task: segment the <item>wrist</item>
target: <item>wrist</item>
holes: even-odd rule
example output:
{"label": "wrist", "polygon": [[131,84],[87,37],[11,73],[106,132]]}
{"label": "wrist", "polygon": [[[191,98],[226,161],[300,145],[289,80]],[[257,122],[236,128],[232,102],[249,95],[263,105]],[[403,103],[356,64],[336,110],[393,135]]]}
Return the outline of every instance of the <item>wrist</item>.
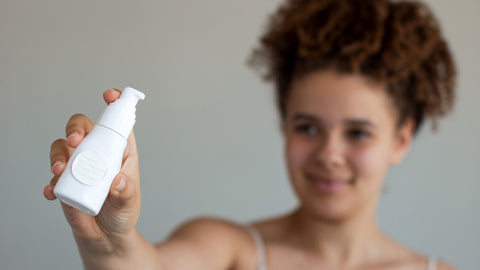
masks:
{"label": "wrist", "polygon": [[75,237],[84,266],[87,269],[134,269],[136,265],[143,264],[154,265],[155,257],[154,247],[142,236],[134,229],[130,232],[126,234],[111,236],[106,236],[96,239],[86,239]]}

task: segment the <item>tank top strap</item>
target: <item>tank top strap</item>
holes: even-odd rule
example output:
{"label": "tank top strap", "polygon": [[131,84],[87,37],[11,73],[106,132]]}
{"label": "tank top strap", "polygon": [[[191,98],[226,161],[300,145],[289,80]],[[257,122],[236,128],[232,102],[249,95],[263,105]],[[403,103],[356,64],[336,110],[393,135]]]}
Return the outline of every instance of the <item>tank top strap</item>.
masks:
{"label": "tank top strap", "polygon": [[257,266],[256,270],[267,270],[266,263],[265,246],[261,236],[257,229],[252,226],[247,226],[246,228],[252,237],[254,241],[256,248],[258,260]]}
{"label": "tank top strap", "polygon": [[[264,243],[260,234],[257,229],[252,226],[246,226],[246,228],[249,233],[254,241],[256,247],[257,255],[258,259],[257,270],[267,270],[266,262],[265,247]],[[431,255],[428,259],[427,266],[427,270],[437,270],[437,261],[436,257],[432,256]]]}
{"label": "tank top strap", "polygon": [[437,260],[434,256],[430,256],[428,259],[427,268],[427,270],[436,270],[437,268]]}

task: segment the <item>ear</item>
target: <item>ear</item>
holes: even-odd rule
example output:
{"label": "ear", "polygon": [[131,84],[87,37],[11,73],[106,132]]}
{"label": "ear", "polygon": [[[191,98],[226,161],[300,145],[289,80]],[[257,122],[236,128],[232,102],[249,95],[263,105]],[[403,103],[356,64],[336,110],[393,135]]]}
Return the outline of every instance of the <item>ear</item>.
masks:
{"label": "ear", "polygon": [[415,125],[414,121],[411,117],[404,125],[397,129],[394,135],[394,147],[392,155],[391,162],[390,160],[391,165],[397,165],[403,160],[409,149],[412,142],[414,129],[415,129]]}

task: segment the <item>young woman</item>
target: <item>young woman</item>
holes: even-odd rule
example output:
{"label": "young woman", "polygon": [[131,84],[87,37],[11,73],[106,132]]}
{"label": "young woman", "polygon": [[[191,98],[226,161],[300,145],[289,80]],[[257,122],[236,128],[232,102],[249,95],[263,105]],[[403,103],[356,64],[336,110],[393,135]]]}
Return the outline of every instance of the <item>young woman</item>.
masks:
{"label": "young woman", "polygon": [[[425,117],[436,118],[448,112],[453,105],[455,71],[449,50],[441,35],[437,21],[425,6],[416,2],[392,2],[385,0],[289,0],[272,17],[261,39],[261,44],[252,55],[252,64],[266,68],[266,78],[274,81],[285,143],[285,156],[291,183],[299,200],[297,209],[282,216],[245,225],[213,218],[198,218],[184,223],[164,242],[152,245],[134,229],[140,210],[140,192],[138,160],[134,134],[130,135],[121,171],[113,182],[106,202],[98,216],[92,217],[66,205],[61,205],[71,227],[85,267],[91,269],[214,269],[271,270],[294,269],[364,269],[393,270],[454,269],[445,263],[416,253],[396,242],[380,231],[376,223],[375,212],[388,168],[402,161]],[[54,200],[53,189],[71,153],[93,127],[93,123],[83,115],[74,115],[66,125],[66,139],[55,140],[51,147],[52,180],[44,190],[45,198]],[[106,103],[114,102],[121,93],[113,88],[103,93]]]}

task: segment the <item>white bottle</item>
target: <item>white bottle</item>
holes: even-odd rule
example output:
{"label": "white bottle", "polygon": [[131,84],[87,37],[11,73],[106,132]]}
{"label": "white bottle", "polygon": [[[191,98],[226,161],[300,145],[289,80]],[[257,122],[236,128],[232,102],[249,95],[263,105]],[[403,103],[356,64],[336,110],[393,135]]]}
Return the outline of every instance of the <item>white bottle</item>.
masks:
{"label": "white bottle", "polygon": [[119,99],[108,105],[105,111],[97,124],[74,151],[71,156],[64,171],[60,177],[54,189],[55,196],[62,202],[90,215],[94,216],[98,214],[109,192],[110,187],[113,180],[120,170],[124,152],[127,143],[127,139],[132,129],[135,122],[135,114],[137,101],[145,99],[145,95],[141,92],[127,86],[123,91]]}

